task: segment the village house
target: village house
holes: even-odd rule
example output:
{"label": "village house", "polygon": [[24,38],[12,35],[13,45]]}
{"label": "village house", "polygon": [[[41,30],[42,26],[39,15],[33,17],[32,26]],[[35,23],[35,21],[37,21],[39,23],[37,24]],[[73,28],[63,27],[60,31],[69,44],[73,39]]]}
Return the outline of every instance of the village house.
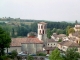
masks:
{"label": "village house", "polygon": [[56,33],[52,33],[54,34],[50,37],[56,41],[59,41],[61,38],[62,41],[66,41],[69,40],[67,36],[65,34],[61,34],[57,35]]}
{"label": "village house", "polygon": [[80,31],[80,24],[77,23],[74,28],[75,31]]}
{"label": "village house", "polygon": [[65,51],[69,48],[73,48],[76,47],[78,52],[80,52],[80,25],[78,24],[77,26],[76,24],[74,28],[75,32],[74,33],[70,33],[68,37],[67,36],[68,40],[66,40],[57,44],[57,46],[60,50]]}
{"label": "village house", "polygon": [[79,53],[80,51],[80,45],[74,42],[70,41],[66,41],[58,43],[58,46],[57,46],[60,50],[65,51],[67,51],[67,49],[72,48],[76,48]]}
{"label": "village house", "polygon": [[52,53],[50,52],[53,51],[57,46],[57,41],[56,41],[52,39],[47,39],[47,44],[45,48],[46,53],[48,54]]}

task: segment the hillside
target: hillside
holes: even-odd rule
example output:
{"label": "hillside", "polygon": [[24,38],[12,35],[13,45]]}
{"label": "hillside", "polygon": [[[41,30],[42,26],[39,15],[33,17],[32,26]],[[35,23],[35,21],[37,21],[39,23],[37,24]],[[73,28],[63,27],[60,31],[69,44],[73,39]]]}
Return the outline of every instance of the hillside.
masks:
{"label": "hillside", "polygon": [[[47,26],[48,30],[52,31],[51,33],[56,32],[59,34],[62,33],[66,34],[66,30],[67,26],[69,26],[73,27],[74,25],[74,23],[69,23],[64,21],[62,22],[56,22],[41,20],[35,20],[25,19],[15,18],[17,19],[12,18],[8,17],[10,18],[0,18],[0,25],[3,29],[9,33],[10,33],[11,37],[19,37],[28,36],[26,35],[30,32],[36,32],[37,34],[37,25],[39,22],[43,22],[42,21],[47,23]],[[48,32],[49,32],[50,31],[48,31]]]}

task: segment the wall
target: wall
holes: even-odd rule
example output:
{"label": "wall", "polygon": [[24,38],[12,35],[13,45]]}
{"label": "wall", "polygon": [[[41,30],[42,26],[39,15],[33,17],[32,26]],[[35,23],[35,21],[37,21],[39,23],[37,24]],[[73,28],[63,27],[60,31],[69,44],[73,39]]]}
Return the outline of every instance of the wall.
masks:
{"label": "wall", "polygon": [[37,51],[42,51],[42,46],[44,45],[40,44],[22,44],[22,51],[25,51],[30,54],[36,54]]}
{"label": "wall", "polygon": [[[16,50],[19,54],[21,51],[21,47],[10,47],[9,49],[8,47],[8,52],[10,52],[14,50]],[[7,49],[4,51],[7,52]]]}
{"label": "wall", "polygon": [[55,42],[48,42],[47,45],[47,47],[56,47],[57,45],[57,43]]}

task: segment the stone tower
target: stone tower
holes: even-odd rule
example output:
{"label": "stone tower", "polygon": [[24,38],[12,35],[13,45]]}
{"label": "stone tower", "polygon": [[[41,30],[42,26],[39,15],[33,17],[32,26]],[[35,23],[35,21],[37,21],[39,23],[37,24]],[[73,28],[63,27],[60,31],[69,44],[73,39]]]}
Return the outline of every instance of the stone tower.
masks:
{"label": "stone tower", "polygon": [[47,27],[47,23],[43,22],[39,22],[41,23],[38,23],[38,36],[39,40],[43,40],[44,44],[44,47],[47,42],[47,31],[46,33]]}

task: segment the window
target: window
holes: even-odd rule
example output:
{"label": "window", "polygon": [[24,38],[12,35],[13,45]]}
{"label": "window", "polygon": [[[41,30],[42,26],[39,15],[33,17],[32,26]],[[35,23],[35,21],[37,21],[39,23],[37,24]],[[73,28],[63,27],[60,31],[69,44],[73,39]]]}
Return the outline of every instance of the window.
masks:
{"label": "window", "polygon": [[43,33],[44,35],[44,31],[43,29]]}
{"label": "window", "polygon": [[62,48],[65,49],[65,47]]}
{"label": "window", "polygon": [[48,45],[49,45],[49,44],[48,43]]}
{"label": "window", "polygon": [[39,28],[40,30],[40,25],[38,26]]}
{"label": "window", "polygon": [[41,29],[43,29],[43,26],[41,24]]}
{"label": "window", "polygon": [[39,33],[40,35],[41,33],[41,29]]}

